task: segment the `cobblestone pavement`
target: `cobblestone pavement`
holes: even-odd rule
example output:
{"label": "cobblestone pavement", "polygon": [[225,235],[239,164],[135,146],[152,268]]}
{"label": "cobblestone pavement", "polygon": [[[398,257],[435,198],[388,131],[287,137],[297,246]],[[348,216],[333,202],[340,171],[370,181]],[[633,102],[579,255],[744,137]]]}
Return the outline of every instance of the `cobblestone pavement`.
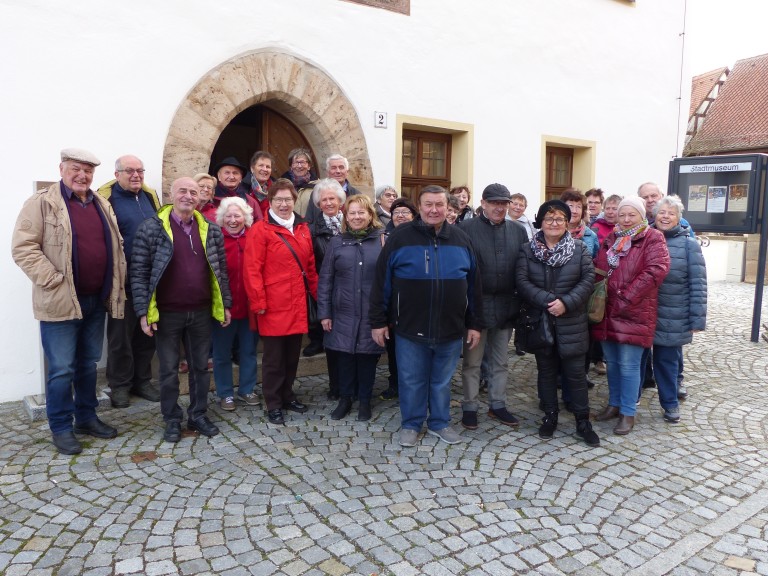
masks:
{"label": "cobblestone pavement", "polygon": [[[0,405],[0,573],[8,575],[210,574],[237,575],[471,575],[548,574],[611,575],[768,574],[768,393],[766,389],[767,343],[749,343],[753,286],[717,283],[710,287],[709,328],[686,349],[686,379],[690,394],[678,425],[664,423],[655,390],[643,394],[636,429],[625,438],[611,435],[611,424],[596,424],[603,446],[591,450],[573,436],[575,424],[566,412],[552,441],[541,441],[536,434],[538,417],[533,357],[511,357],[508,404],[523,421],[518,432],[481,418],[479,430],[461,432],[468,442],[450,447],[426,435],[414,449],[398,446],[399,411],[393,402],[377,401],[372,422],[330,421],[323,377],[302,378],[297,387],[300,397],[312,405],[307,415],[290,414],[287,427],[267,425],[262,409],[239,408],[235,413],[211,412],[223,433],[212,439],[188,434],[176,445],[164,444],[158,406],[139,400],[126,410],[105,410],[101,417],[122,431],[115,440],[89,439],[81,456],[63,457],[54,453],[45,422],[29,424],[19,403]],[[599,384],[592,392],[593,410],[606,404],[605,377],[592,376]],[[460,419],[460,381],[454,380],[454,421]],[[384,387],[386,374],[380,371],[376,391]]]}

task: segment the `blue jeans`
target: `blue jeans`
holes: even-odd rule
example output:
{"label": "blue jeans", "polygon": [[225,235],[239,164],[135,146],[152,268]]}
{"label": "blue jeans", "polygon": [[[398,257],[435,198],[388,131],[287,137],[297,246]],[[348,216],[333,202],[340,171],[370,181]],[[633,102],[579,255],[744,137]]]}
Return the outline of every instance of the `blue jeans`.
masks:
{"label": "blue jeans", "polygon": [[451,380],[458,362],[462,346],[462,339],[435,345],[422,344],[408,339],[396,334],[396,349],[398,369],[399,395],[402,428],[420,431],[425,420],[430,430],[439,431],[450,426],[450,410]]}
{"label": "blue jeans", "polygon": [[679,365],[681,356],[682,346],[676,346],[672,347],[655,345],[653,348],[653,367],[658,390],[659,402],[663,409],[668,410],[677,410],[679,406],[677,395],[678,387],[678,376],[680,367]]}
{"label": "blue jeans", "polygon": [[46,409],[50,430],[55,434],[73,430],[73,414],[76,423],[86,423],[95,419],[98,402],[96,397],[97,363],[101,357],[104,333],[106,310],[98,295],[80,297],[79,301],[83,318],[64,321],[40,321],[41,341],[48,364],[48,372],[46,382]]}
{"label": "blue jeans", "polygon": [[212,321],[213,359],[213,371],[217,396],[221,399],[234,396],[234,388],[232,358],[233,346],[236,336],[239,340],[239,382],[238,393],[242,396],[253,392],[257,379],[257,355],[256,348],[258,341],[258,333],[251,330],[248,317],[241,319],[233,319],[228,327],[222,328],[219,321]]}
{"label": "blue jeans", "polygon": [[636,405],[644,371],[641,363],[645,349],[640,346],[625,344],[609,341],[604,341],[602,345],[604,355],[607,365],[607,377],[609,389],[609,405],[619,407],[621,415],[634,416],[636,412]]}

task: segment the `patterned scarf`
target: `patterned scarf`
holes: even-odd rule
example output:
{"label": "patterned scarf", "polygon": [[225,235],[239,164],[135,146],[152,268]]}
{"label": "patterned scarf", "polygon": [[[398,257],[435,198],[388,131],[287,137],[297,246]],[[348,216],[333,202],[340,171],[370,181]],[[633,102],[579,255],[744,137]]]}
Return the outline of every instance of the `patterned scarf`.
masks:
{"label": "patterned scarf", "polygon": [[576,239],[582,239],[583,236],[585,231],[585,226],[583,222],[581,222],[580,226],[574,229],[570,229],[569,231],[572,237]]}
{"label": "patterned scarf", "polygon": [[341,222],[342,216],[340,212],[336,216],[330,217],[324,214],[323,215],[325,222],[327,226],[331,231],[334,236],[338,235],[341,231]]}
{"label": "patterned scarf", "polygon": [[263,191],[263,189],[257,180],[255,176],[252,176],[251,183],[251,192],[256,199],[261,203],[267,196],[266,192]]}
{"label": "patterned scarf", "polygon": [[534,256],[537,260],[548,266],[555,267],[561,267],[571,259],[575,250],[575,242],[568,230],[552,249],[549,249],[545,241],[543,232],[539,231],[533,237],[530,243],[530,246]]}
{"label": "patterned scarf", "polygon": [[643,219],[639,224],[627,230],[622,231],[618,223],[615,227],[614,232],[616,239],[613,245],[608,249],[607,254],[608,263],[611,268],[617,268],[620,262],[620,258],[626,256],[630,249],[632,244],[632,239],[648,228],[648,223],[647,219]]}

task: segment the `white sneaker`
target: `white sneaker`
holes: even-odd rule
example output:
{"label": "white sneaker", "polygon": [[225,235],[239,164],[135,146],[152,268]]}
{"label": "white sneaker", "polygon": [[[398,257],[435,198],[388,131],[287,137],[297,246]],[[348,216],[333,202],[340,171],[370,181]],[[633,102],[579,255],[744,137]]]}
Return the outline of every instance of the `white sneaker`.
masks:
{"label": "white sneaker", "polygon": [[426,431],[430,434],[437,437],[443,441],[448,444],[456,444],[464,441],[464,438],[459,435],[452,427],[448,426],[446,428],[436,431],[429,429]]}
{"label": "white sneaker", "polygon": [[401,429],[399,436],[399,445],[406,447],[412,447],[416,446],[418,437],[418,433],[416,430],[408,429]]}

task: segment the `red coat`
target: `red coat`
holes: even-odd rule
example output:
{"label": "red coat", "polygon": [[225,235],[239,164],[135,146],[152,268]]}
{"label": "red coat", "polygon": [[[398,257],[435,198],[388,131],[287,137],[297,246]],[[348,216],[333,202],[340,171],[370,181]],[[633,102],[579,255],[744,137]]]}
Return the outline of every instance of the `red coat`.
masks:
{"label": "red coat", "polygon": [[[619,259],[619,265],[612,273],[608,282],[605,316],[603,321],[592,327],[593,339],[635,345],[649,348],[653,345],[657,316],[657,303],[658,289],[666,277],[670,267],[670,259],[664,235],[656,229],[648,228],[634,239],[627,255]],[[596,269],[609,270],[607,258],[607,250],[616,240],[613,232],[602,243],[594,265]],[[596,280],[603,277],[596,275]]]}
{"label": "red coat", "polygon": [[601,245],[606,238],[609,234],[613,232],[615,225],[608,222],[603,218],[598,218],[591,226],[592,231],[596,233],[598,237],[598,241]]}
{"label": "red coat", "polygon": [[[308,329],[305,285],[300,269],[294,257],[279,235],[289,242],[298,256],[306,273],[312,295],[316,297],[318,280],[311,237],[307,224],[297,216],[292,234],[285,228],[274,223],[271,219],[258,222],[252,226],[246,246],[245,256],[244,279],[251,312],[256,315],[259,333],[264,336],[281,336],[306,333]],[[265,310],[265,314],[256,314],[259,310]]]}
{"label": "red coat", "polygon": [[248,300],[243,277],[243,270],[245,258],[245,251],[247,239],[250,229],[246,227],[244,235],[234,237],[228,233],[226,229],[222,228],[229,280],[230,289],[233,303],[230,310],[232,319],[243,319],[248,317]]}

